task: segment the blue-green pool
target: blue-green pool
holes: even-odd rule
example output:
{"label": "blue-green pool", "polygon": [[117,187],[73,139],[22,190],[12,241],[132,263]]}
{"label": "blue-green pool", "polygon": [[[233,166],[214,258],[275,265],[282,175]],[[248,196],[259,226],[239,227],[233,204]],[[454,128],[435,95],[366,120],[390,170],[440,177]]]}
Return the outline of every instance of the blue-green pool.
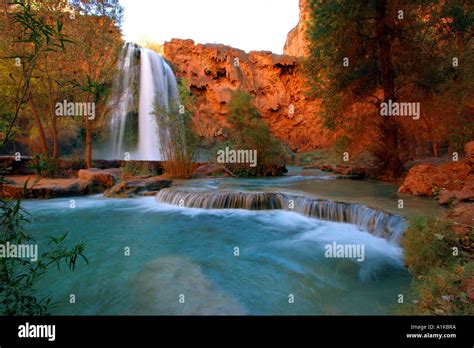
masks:
{"label": "blue-green pool", "polygon": [[[68,244],[84,239],[89,265],[81,261],[74,273],[63,267],[60,271],[52,270],[39,284],[40,292],[52,294],[56,303],[51,314],[94,315],[151,314],[155,315],[206,314],[294,315],[389,314],[396,308],[398,295],[406,292],[411,280],[403,265],[403,253],[400,247],[359,229],[353,225],[319,220],[288,211],[209,210],[185,208],[159,203],[152,197],[121,200],[93,196],[75,198],[76,208],[70,208],[70,198],[45,201],[27,201],[24,206],[32,213],[33,221],[28,228],[40,240],[40,251],[47,235],[58,235],[69,231]],[[238,179],[206,179],[183,182],[178,185],[197,190],[217,190],[221,189],[290,191],[315,195],[318,186],[347,185],[345,180],[335,180],[318,174],[313,177],[248,180]],[[325,246],[334,242],[341,244],[365,245],[365,258],[362,263],[353,258],[325,258]],[[376,187],[376,183],[351,181],[352,191],[374,192],[365,195],[365,199],[373,203],[386,200],[386,191],[396,195],[393,187]],[[434,204],[427,200],[413,200],[413,205],[437,212]],[[70,294],[75,294],[75,304],[70,303]],[[348,201],[355,199],[347,190]],[[125,256],[128,247],[131,255]],[[313,188],[305,190],[305,185]]]}

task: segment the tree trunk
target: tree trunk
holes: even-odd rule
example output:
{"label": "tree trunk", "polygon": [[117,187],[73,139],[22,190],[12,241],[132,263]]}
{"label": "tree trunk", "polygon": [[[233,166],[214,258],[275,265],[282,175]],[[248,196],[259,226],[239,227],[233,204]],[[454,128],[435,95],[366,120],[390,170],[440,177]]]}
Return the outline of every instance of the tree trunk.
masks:
{"label": "tree trunk", "polygon": [[53,145],[53,152],[52,156],[56,161],[58,159],[60,154],[58,141],[57,118],[55,111],[55,106],[53,98],[54,91],[51,77],[49,73],[49,69],[48,62],[47,58],[45,58],[45,70],[47,77],[48,92],[49,106],[49,110],[51,121],[51,129]]}
{"label": "tree trunk", "polygon": [[40,137],[40,141],[41,153],[45,155],[48,155],[48,147],[46,138],[43,126],[38,112],[35,104],[33,100],[30,91],[29,96],[29,101],[32,111],[32,113],[36,122]]}
{"label": "tree trunk", "polygon": [[[85,115],[85,128],[86,132],[85,137],[86,135],[85,143],[86,151],[85,156],[86,168],[88,169],[92,167],[92,158],[91,137],[91,126],[90,121],[87,115]],[[89,96],[86,101],[89,102]]]}
{"label": "tree trunk", "polygon": [[[376,31],[377,41],[380,52],[380,59],[382,71],[382,87],[384,95],[383,99],[384,103],[390,100],[395,103],[395,85],[392,60],[391,24],[392,20],[387,13],[387,0],[376,0]],[[400,175],[402,171],[398,150],[398,127],[395,119],[390,116],[384,116],[379,124],[380,131],[382,138],[382,148],[379,152],[378,157],[382,164],[385,174],[392,177],[396,177]]]}

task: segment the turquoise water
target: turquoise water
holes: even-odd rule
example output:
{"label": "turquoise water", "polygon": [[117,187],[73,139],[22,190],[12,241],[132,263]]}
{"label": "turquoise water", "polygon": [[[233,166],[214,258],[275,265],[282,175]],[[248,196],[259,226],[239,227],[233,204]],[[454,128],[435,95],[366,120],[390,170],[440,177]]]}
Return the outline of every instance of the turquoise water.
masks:
{"label": "turquoise water", "polygon": [[[73,273],[64,268],[59,271],[53,270],[40,283],[40,292],[52,294],[56,304],[51,314],[133,314],[173,315],[188,314],[239,314],[262,315],[294,314],[309,315],[360,314],[388,314],[396,307],[397,296],[407,290],[410,279],[403,265],[402,249],[351,225],[317,220],[286,211],[209,210],[183,208],[155,202],[153,197],[119,200],[94,196],[76,198],[76,209],[69,208],[69,199],[58,199],[46,201],[27,201],[25,207],[32,213],[33,222],[28,228],[39,238],[41,251],[46,236],[69,232],[69,244],[85,239],[88,264],[82,263]],[[230,179],[196,180],[179,183],[188,189],[203,190],[223,189],[289,191],[313,195],[319,186],[344,185],[349,181],[330,179],[317,174],[312,177],[291,177],[271,179]],[[365,245],[365,258],[362,263],[353,258],[325,258],[325,246],[335,242],[341,244]],[[366,191],[373,183],[350,181],[352,191],[346,190],[346,198],[352,201],[351,192]],[[386,201],[382,193],[394,187],[372,188],[371,202]],[[417,209],[437,211],[429,200],[415,200]],[[69,304],[70,293],[76,296],[76,304]],[[123,255],[125,248],[130,248],[130,256]],[[304,192],[304,185],[313,188]]]}

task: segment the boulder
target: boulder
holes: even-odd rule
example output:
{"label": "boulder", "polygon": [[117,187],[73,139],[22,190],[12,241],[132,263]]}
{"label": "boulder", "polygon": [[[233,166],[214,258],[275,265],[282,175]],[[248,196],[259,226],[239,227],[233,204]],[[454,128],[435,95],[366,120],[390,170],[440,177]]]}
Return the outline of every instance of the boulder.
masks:
{"label": "boulder", "polygon": [[[413,166],[409,171],[403,183],[397,192],[406,193],[418,196],[424,196],[433,197],[444,190],[451,191],[461,191],[467,182],[471,169],[469,165],[465,162],[451,162],[436,166],[429,164],[421,164]],[[446,198],[443,195],[443,200]]]}
{"label": "boulder", "polygon": [[[79,196],[92,193],[92,182],[88,180],[76,179],[42,179],[36,182],[35,181],[34,177],[16,177],[13,184],[3,184],[0,189],[0,194],[3,198],[12,199],[47,199],[63,197]],[[29,179],[26,189],[24,187],[25,179]]]}
{"label": "boulder", "polygon": [[88,169],[82,169],[78,171],[78,177],[80,180],[84,180],[92,182],[92,187],[95,192],[102,192],[105,190],[114,186],[116,180],[114,175],[108,171],[95,168]]}
{"label": "boulder", "polygon": [[108,197],[123,198],[128,198],[137,195],[154,195],[155,193],[163,188],[170,187],[172,183],[172,181],[161,176],[154,176],[156,177],[139,178],[135,178],[127,181],[123,181],[104,192],[104,196]]}

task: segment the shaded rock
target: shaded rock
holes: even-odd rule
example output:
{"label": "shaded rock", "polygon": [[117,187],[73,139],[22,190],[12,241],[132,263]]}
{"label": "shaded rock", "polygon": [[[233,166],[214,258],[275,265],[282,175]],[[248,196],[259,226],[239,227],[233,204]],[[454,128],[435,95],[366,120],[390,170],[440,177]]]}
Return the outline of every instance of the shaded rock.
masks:
{"label": "shaded rock", "polygon": [[156,176],[154,177],[140,178],[136,178],[131,180],[123,181],[104,192],[104,196],[109,197],[124,198],[128,198],[137,195],[153,195],[157,192],[163,188],[170,187],[173,181],[164,178],[160,176]]}
{"label": "shaded rock", "polygon": [[107,168],[103,170],[113,175],[116,179],[121,178],[123,178],[124,174],[124,172],[123,168]]}
{"label": "shaded rock", "polygon": [[[347,178],[354,179],[362,179],[368,176],[368,170],[362,167],[354,165],[349,165],[341,164],[337,165],[331,164],[322,164],[318,169],[328,172],[332,172],[338,174],[340,174]],[[308,168],[317,168],[317,166],[308,166],[304,168]]]}
{"label": "shaded rock", "polygon": [[86,180],[92,182],[92,187],[95,192],[102,192],[107,189],[113,187],[115,183],[115,176],[108,171],[95,168],[88,169],[83,169],[79,170],[78,175],[79,180]]}
{"label": "shaded rock", "polygon": [[462,235],[468,236],[474,228],[474,203],[460,203],[453,208],[446,212],[445,218],[453,222],[453,230],[459,234]]}
{"label": "shaded rock", "polygon": [[0,156],[0,167],[7,168],[9,175],[30,175],[35,173],[29,168],[29,164],[32,157],[25,156],[21,156],[19,162],[15,156]]}
{"label": "shaded rock", "polygon": [[[3,198],[14,199],[32,199],[47,199],[63,197],[79,196],[93,193],[92,181],[79,179],[41,179],[37,183],[33,177],[15,177],[14,184],[6,184],[1,186],[0,194]],[[24,184],[27,179],[30,179],[25,190],[24,188]]]}
{"label": "shaded rock", "polygon": [[466,161],[471,167],[474,167],[474,141],[471,141],[465,145]]}
{"label": "shaded rock", "polygon": [[194,177],[203,177],[215,175],[219,175],[221,174],[227,176],[234,176],[233,173],[228,170],[223,164],[209,163],[208,164],[204,164],[195,169],[192,175]]}
{"label": "shaded rock", "polygon": [[465,182],[463,187],[459,190],[444,190],[439,194],[438,199],[439,204],[445,204],[461,202],[466,201],[474,201],[474,175],[468,175]]}

